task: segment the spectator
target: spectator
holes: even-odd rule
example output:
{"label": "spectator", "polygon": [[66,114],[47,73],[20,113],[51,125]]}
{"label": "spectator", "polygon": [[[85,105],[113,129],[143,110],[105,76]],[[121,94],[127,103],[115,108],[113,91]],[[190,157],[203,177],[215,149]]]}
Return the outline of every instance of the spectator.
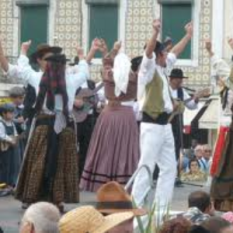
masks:
{"label": "spectator", "polygon": [[[133,213],[134,217],[137,217],[142,216],[147,214],[147,210],[137,208],[133,208],[133,204],[130,196],[125,190],[123,186],[118,183],[114,181],[111,181],[106,184],[102,185],[97,192],[97,204],[96,209],[103,214],[109,214],[125,212],[129,211]],[[110,233],[129,233],[133,232],[133,218],[115,227],[109,231],[107,232]]]}
{"label": "spectator", "polygon": [[1,117],[0,122],[0,154],[1,152],[0,161],[0,182],[4,183],[8,185],[9,190],[12,190],[16,183],[20,167],[20,156],[18,148],[17,139],[18,134],[17,133],[15,125],[13,121],[15,108],[13,104],[6,103],[8,104],[2,104],[0,113]]}
{"label": "spectator", "polygon": [[214,213],[214,209],[213,206],[211,202],[211,199],[209,194],[203,191],[196,191],[192,193],[191,193],[188,198],[188,208],[187,212],[184,213],[183,216],[184,217],[189,220],[194,224],[199,224],[207,219],[209,219],[211,215],[215,214]]}
{"label": "spectator", "polygon": [[21,87],[16,86],[10,90],[10,96],[11,100],[15,107],[14,116],[14,123],[16,127],[17,132],[20,137],[18,149],[21,157],[21,161],[22,161],[24,152],[24,149],[26,145],[26,137],[25,133],[26,129],[26,122],[23,116],[24,106],[23,104],[25,95],[25,89]]}
{"label": "spectator", "polygon": [[233,231],[233,227],[231,223],[230,223],[226,220],[219,217],[213,217],[203,222],[201,225],[202,226],[207,230],[212,233],[232,233]]}
{"label": "spectator", "polygon": [[188,233],[190,231],[191,227],[191,222],[188,220],[182,217],[178,217],[171,220],[164,222],[164,223],[159,233]]}
{"label": "spectator", "polygon": [[191,159],[189,162],[189,171],[187,172],[183,172],[181,175],[181,180],[184,181],[196,181],[201,182],[206,181],[207,177],[207,175],[203,172],[200,169],[200,164],[197,159]]}
{"label": "spectator", "polygon": [[60,214],[58,209],[52,204],[44,202],[40,202],[30,206],[26,211],[22,219],[20,229],[20,233],[28,233],[26,232],[35,233],[59,233],[58,223],[60,218]]}
{"label": "spectator", "polygon": [[203,155],[202,159],[201,159],[204,165],[205,172],[209,174],[210,166],[211,158],[212,154],[212,150],[210,146],[207,144],[203,146]]}
{"label": "spectator", "polygon": [[129,212],[114,214],[105,217],[93,207],[89,206],[84,206],[75,209],[69,212],[62,217],[59,223],[59,225],[60,233],[104,233],[121,223],[126,221],[132,218],[133,217],[133,213]]}

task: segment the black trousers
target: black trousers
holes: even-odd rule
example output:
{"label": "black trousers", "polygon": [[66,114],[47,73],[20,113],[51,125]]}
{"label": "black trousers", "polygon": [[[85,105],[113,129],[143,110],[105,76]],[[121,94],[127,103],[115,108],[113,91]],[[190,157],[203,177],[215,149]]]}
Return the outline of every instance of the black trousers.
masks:
{"label": "black trousers", "polygon": [[98,116],[97,114],[90,114],[92,115],[88,115],[86,119],[82,122],[81,123],[77,123],[77,139],[79,146],[79,177],[81,177],[85,164],[87,154],[90,141],[95,124]]}

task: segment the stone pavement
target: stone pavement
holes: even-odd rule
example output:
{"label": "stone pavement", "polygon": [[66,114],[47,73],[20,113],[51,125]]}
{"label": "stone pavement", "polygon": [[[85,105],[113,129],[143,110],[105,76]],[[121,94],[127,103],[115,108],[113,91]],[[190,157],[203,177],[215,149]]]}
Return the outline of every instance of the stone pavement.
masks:
{"label": "stone pavement", "polygon": [[[5,233],[14,233],[18,232],[18,229],[19,223],[24,212],[21,208],[21,203],[13,199],[13,197],[3,197],[5,198],[0,198],[0,225],[3,229]],[[204,190],[208,191],[208,187],[201,188],[196,186],[185,185],[184,187],[180,188],[175,188],[173,201],[171,206],[171,210],[182,211],[186,209],[187,207],[187,198],[190,193],[196,190],[204,189]],[[86,203],[95,201],[95,194],[86,192],[82,192],[81,195],[81,203],[79,204],[84,204]],[[76,205],[78,204],[73,204],[71,205],[66,205],[66,210],[70,210],[78,206]]]}

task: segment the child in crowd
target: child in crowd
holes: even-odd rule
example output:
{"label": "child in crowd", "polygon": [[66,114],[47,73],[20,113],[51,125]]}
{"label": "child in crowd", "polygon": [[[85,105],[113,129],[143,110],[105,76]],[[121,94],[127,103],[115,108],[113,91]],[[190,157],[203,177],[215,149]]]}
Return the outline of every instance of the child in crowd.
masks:
{"label": "child in crowd", "polygon": [[25,147],[26,143],[26,122],[23,116],[24,110],[24,105],[23,105],[25,94],[25,89],[21,87],[17,86],[10,90],[10,96],[12,103],[13,104],[15,108],[14,115],[14,121],[13,119],[17,132],[17,133],[20,137],[20,141],[19,139],[18,144],[19,142],[18,147],[21,161],[22,161]]}
{"label": "child in crowd", "polygon": [[14,114],[15,108],[13,104],[8,104],[1,105],[0,112],[1,117],[0,122],[0,183],[4,183],[7,185],[7,189],[12,190],[16,183],[17,178],[18,176],[20,165],[20,158],[19,151],[17,147],[17,136],[18,136],[16,128],[14,122],[13,123],[14,118]]}

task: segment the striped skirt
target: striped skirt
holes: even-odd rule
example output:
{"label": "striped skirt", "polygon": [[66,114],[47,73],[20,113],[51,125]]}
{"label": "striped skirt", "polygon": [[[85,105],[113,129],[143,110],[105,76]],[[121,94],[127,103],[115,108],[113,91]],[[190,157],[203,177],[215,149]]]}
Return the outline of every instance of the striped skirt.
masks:
{"label": "striped skirt", "polygon": [[34,203],[40,201],[48,201],[58,205],[60,202],[75,203],[79,201],[78,176],[78,161],[76,139],[75,130],[71,127],[66,127],[60,134],[56,134],[53,129],[54,120],[46,122],[43,120],[42,124],[39,123],[35,128],[26,150],[22,168],[19,177],[15,197],[21,201],[27,203]]}
{"label": "striped skirt", "polygon": [[80,187],[82,190],[94,192],[97,191],[100,186],[110,181],[116,181],[124,185],[125,185],[137,168],[139,157],[139,137],[138,128],[135,116],[131,107],[119,106],[111,107],[107,106],[102,112],[97,121],[90,143],[84,170],[81,178]]}

